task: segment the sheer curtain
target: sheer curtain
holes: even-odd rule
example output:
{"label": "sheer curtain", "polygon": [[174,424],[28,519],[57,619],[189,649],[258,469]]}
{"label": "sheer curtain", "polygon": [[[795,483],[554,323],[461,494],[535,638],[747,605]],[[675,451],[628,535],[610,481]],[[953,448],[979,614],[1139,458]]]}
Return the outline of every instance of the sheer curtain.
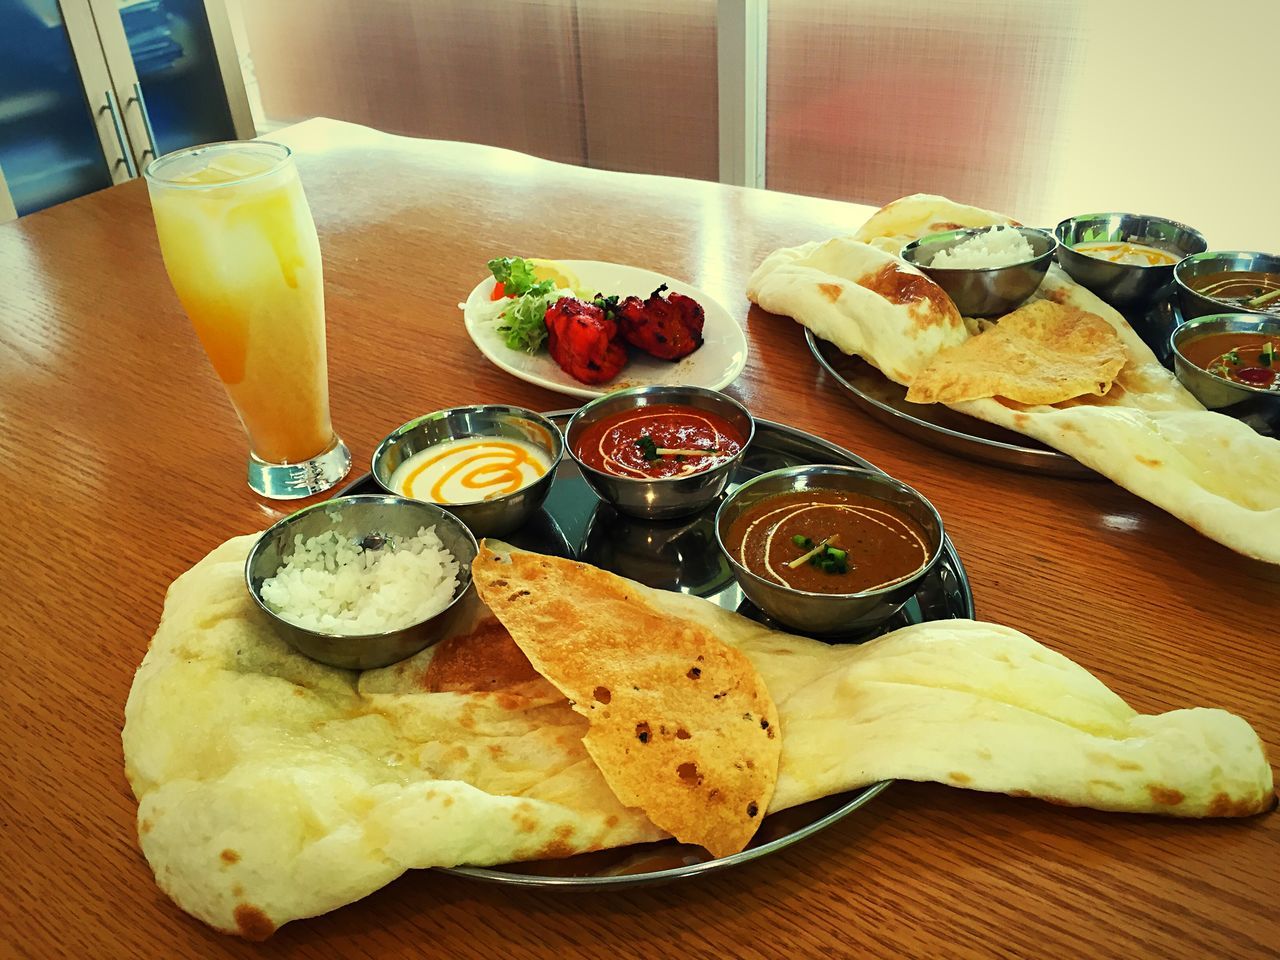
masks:
{"label": "sheer curtain", "polygon": [[1050,225],[1067,216],[1088,211],[1121,210],[1170,216],[1202,229],[1212,246],[1280,249],[1280,193],[1267,184],[1280,149],[1280,124],[1273,119],[1275,42],[1280,33],[1280,4],[1272,0],[1125,0],[917,0],[908,4],[865,0],[770,0],[767,183],[772,188],[879,204],[911,192],[935,192],[1009,213],[1024,222]]}
{"label": "sheer curtain", "polygon": [[[1007,212],[1024,222],[1050,225],[1071,214],[1112,209],[1172,216],[1202,229],[1213,246],[1280,250],[1280,194],[1268,181],[1280,155],[1280,124],[1273,115],[1275,46],[1280,33],[1280,0],[769,0],[766,183],[772,189],[879,204],[912,192],[935,192]],[[339,117],[404,134],[489,143],[561,161],[620,170],[714,179],[718,172],[716,0],[228,0],[256,73],[263,128],[317,115]]]}
{"label": "sheer curtain", "polygon": [[256,85],[263,129],[322,114],[409,135],[476,142],[511,148],[550,159],[605,168],[715,179],[717,169],[715,0],[639,0],[625,4],[600,0],[274,0],[236,3]]}

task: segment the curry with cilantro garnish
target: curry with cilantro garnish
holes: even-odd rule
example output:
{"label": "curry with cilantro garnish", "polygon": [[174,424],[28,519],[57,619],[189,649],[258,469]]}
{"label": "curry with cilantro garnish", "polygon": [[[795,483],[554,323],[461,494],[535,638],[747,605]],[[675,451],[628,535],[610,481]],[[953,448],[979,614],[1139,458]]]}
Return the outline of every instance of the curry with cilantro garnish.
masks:
{"label": "curry with cilantro garnish", "polygon": [[1270,333],[1224,332],[1197,337],[1179,345],[1178,350],[1187,361],[1212,374],[1242,385],[1264,390],[1280,391],[1280,337]]}
{"label": "curry with cilantro garnish", "polygon": [[930,554],[926,532],[899,505],[856,492],[818,489],[779,494],[753,505],[734,521],[728,533],[727,546],[733,557],[745,568],[765,580],[802,591],[827,594],[860,593],[886,587],[910,577],[927,564]]}
{"label": "curry with cilantro garnish", "polygon": [[624,410],[602,418],[584,429],[574,451],[580,461],[590,467],[613,476],[643,479],[660,479],[680,477],[705,471],[735,458],[747,439],[726,418],[704,409],[675,404],[654,404]]}
{"label": "curry with cilantro garnish", "polygon": [[1228,306],[1256,312],[1280,315],[1280,274],[1262,271],[1224,271],[1202,276],[1188,278],[1185,283],[1191,290]]}

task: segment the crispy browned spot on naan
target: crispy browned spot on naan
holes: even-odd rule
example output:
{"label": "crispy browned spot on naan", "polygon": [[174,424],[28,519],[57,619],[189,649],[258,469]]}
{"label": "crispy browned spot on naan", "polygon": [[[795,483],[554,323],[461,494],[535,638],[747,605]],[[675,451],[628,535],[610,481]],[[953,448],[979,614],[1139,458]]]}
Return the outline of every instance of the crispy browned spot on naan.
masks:
{"label": "crispy browned spot on naan", "polygon": [[958,312],[952,301],[938,285],[925,275],[902,269],[897,262],[889,262],[873,273],[864,275],[856,280],[858,285],[877,294],[892,304],[910,307],[923,306],[924,310],[912,310],[911,315],[913,327],[919,328],[959,321]]}
{"label": "crispy browned spot on naan", "polygon": [[1090,312],[1042,299],[1004,316],[996,325],[959,345],[939,352],[911,383],[906,399],[916,403],[952,403],[998,396],[1026,404],[1052,404],[1084,395],[1105,395],[1128,358],[1122,340],[1110,324]]}
{"label": "crispy browned spot on naan", "polygon": [[583,743],[617,797],[683,842],[700,844],[719,857],[744,849],[768,808],[777,778],[781,741],[776,709],[762,680],[748,658],[696,622],[674,620],[638,594],[633,583],[593,567],[557,558],[516,552],[502,557],[485,545],[472,568],[482,599],[503,623],[537,670],[565,694],[591,725]]}

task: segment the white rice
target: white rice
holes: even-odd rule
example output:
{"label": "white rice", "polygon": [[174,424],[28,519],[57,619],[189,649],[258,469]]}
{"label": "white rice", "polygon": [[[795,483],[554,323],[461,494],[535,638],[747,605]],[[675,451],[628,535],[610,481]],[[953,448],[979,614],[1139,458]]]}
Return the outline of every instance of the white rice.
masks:
{"label": "white rice", "polygon": [[957,269],[978,269],[1008,266],[1028,261],[1035,258],[1034,250],[1028,241],[1015,227],[998,226],[979,234],[975,235],[951,248],[935,255],[929,265],[936,268]]}
{"label": "white rice", "polygon": [[367,550],[332,531],[308,539],[296,535],[293,551],[273,577],[264,580],[260,593],[267,606],[284,619],[303,628],[327,633],[353,635],[377,633],[401,629],[440,613],[452,600],[458,583],[459,563],[438,538],[433,527],[422,527],[414,537],[389,538],[381,549]]}

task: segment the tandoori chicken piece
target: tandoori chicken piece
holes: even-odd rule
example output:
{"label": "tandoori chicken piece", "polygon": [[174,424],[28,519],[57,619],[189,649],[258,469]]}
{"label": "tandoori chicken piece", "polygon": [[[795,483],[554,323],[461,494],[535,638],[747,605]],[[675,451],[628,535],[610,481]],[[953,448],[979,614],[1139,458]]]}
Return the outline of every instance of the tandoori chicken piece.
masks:
{"label": "tandoori chicken piece", "polygon": [[665,284],[654,291],[646,301],[634,296],[627,297],[618,304],[616,310],[621,333],[626,342],[658,358],[673,361],[688,355],[703,344],[702,332],[705,319],[703,307],[692,298],[673,292],[663,296]]}
{"label": "tandoori chicken piece", "polygon": [[545,316],[550,354],[560,367],[580,382],[591,385],[604,383],[614,378],[628,361],[626,351],[619,338],[618,323],[607,317],[601,307],[570,297],[562,297],[547,309]]}

